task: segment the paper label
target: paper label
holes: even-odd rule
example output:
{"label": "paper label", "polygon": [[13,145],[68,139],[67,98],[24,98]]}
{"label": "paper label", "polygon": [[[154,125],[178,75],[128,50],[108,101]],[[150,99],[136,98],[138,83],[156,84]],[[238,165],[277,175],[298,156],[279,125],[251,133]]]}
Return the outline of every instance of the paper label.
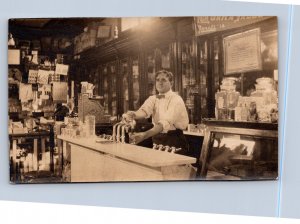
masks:
{"label": "paper label", "polygon": [[56,64],[56,68],[55,72],[56,74],[67,75],[68,73],[69,65],[60,64]]}

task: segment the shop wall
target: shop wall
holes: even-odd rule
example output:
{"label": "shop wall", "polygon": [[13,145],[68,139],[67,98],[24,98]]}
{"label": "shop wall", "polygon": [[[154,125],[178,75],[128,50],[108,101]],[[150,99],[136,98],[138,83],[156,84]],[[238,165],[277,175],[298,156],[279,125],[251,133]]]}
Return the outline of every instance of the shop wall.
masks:
{"label": "shop wall", "polygon": [[[278,59],[277,52],[277,21],[276,17],[254,24],[233,29],[228,27],[228,30],[221,31],[195,37],[193,29],[193,17],[178,18],[180,19],[170,18],[166,19],[158,18],[149,25],[131,30],[131,33],[126,32],[119,35],[119,38],[104,45],[95,47],[81,53],[80,60],[73,61],[72,66],[76,72],[76,76],[72,76],[79,87],[81,81],[88,81],[100,85],[99,92],[96,85],[95,92],[97,94],[104,95],[105,100],[110,94],[106,91],[102,92],[104,79],[101,80],[101,71],[100,67],[106,67],[105,71],[111,70],[107,63],[115,63],[117,71],[113,74],[123,80],[123,75],[129,75],[122,72],[123,62],[127,61],[126,64],[130,72],[129,78],[138,82],[139,90],[133,90],[134,84],[129,86],[129,93],[133,92],[137,94],[138,103],[134,107],[129,105],[129,110],[134,110],[138,106],[150,95],[155,93],[153,82],[155,72],[163,68],[172,71],[174,75],[174,91],[178,91],[185,101],[190,119],[190,123],[199,124],[202,118],[215,117],[215,92],[220,89],[221,80],[224,78],[223,59],[223,37],[239,33],[256,28],[260,28],[261,32],[262,40],[261,39],[263,60],[262,71],[246,72],[243,81],[243,91],[242,95],[245,96],[251,88],[255,88],[256,79],[262,77],[268,77],[273,78],[274,69],[278,69],[277,63]],[[114,95],[119,95],[118,100],[117,112],[120,117],[125,111],[121,105],[122,95],[126,95],[126,91],[123,89]],[[134,76],[133,72],[134,64],[129,63],[133,58],[139,56],[139,60],[135,67],[138,72]],[[121,82],[117,82],[117,86],[121,88],[129,85]],[[135,101],[132,94],[129,94],[129,102]],[[217,52],[218,56],[217,59],[210,53],[206,52]],[[231,74],[237,78],[241,77],[241,73]],[[241,92],[240,82],[238,82],[237,92]],[[112,111],[111,106],[106,104],[108,108],[107,111]],[[102,22],[108,25],[109,18]],[[149,57],[153,58],[154,63],[149,62]],[[271,49],[275,49],[274,54],[270,54]]]}
{"label": "shop wall", "polygon": [[[7,19],[25,17],[72,17],[139,16],[165,16],[238,15],[265,15],[278,16],[279,42],[279,85],[280,121],[279,133],[281,137],[279,141],[279,151],[286,153],[284,164],[286,169],[284,174],[290,174],[282,179],[287,182],[275,181],[228,182],[196,182],[130,183],[68,184],[30,185],[12,185],[8,183],[9,178],[8,163],[7,110],[7,60],[0,60],[0,87],[3,91],[0,97],[2,103],[1,112],[1,137],[2,147],[0,159],[0,200],[7,200],[87,205],[166,210],[233,214],[267,216],[278,216],[282,200],[284,207],[281,214],[285,216],[300,216],[295,211],[297,204],[293,204],[295,209],[291,209],[291,198],[299,198],[299,181],[291,181],[295,178],[297,166],[292,168],[292,164],[297,164],[297,144],[295,135],[291,135],[290,131],[295,131],[290,127],[298,120],[296,104],[288,110],[287,129],[285,136],[289,136],[289,141],[283,141],[284,119],[284,99],[286,88],[288,45],[289,47],[289,36],[290,8],[286,5],[279,5],[229,2],[213,0],[209,1],[192,1],[169,0],[162,2],[158,0],[146,1],[133,0],[129,1],[114,0],[110,1],[93,1],[89,0],[76,2],[69,0],[64,1],[54,0],[48,3],[39,5],[35,2],[14,1],[16,4],[2,3],[0,17],[0,28],[3,35],[0,36],[0,52],[7,52]],[[289,92],[289,107],[297,97],[297,86],[295,86],[293,92]],[[289,88],[296,84],[297,78],[289,75],[292,84]],[[282,196],[280,189],[282,182],[286,184]],[[294,55],[294,64],[299,64],[296,57]],[[293,68],[294,76],[299,68]],[[295,10],[294,14],[299,14],[299,10]]]}

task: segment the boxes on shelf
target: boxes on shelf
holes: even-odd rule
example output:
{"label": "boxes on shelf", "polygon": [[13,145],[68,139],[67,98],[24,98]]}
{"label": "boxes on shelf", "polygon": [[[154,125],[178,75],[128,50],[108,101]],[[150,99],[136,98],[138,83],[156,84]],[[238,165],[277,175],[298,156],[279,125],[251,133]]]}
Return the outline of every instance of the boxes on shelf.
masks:
{"label": "boxes on shelf", "polygon": [[84,32],[80,34],[74,38],[74,53],[76,54],[80,53],[85,50],[95,46],[96,44],[97,29],[90,27],[86,27]]}

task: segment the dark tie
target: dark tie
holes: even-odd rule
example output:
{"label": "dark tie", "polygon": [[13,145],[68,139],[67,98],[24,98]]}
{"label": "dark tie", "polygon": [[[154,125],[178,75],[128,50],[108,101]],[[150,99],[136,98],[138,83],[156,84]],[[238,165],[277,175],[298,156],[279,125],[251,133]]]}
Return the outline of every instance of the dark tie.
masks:
{"label": "dark tie", "polygon": [[156,98],[160,99],[165,98],[165,95],[161,94],[157,95],[156,94]]}

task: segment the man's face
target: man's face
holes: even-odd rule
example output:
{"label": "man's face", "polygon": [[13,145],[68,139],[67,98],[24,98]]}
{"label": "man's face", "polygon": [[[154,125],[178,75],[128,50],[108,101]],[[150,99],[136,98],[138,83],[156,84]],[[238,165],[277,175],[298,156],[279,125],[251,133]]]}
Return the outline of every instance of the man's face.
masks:
{"label": "man's face", "polygon": [[156,78],[156,87],[157,91],[161,94],[163,94],[167,92],[171,89],[172,84],[169,80],[167,74],[163,73],[160,73]]}

